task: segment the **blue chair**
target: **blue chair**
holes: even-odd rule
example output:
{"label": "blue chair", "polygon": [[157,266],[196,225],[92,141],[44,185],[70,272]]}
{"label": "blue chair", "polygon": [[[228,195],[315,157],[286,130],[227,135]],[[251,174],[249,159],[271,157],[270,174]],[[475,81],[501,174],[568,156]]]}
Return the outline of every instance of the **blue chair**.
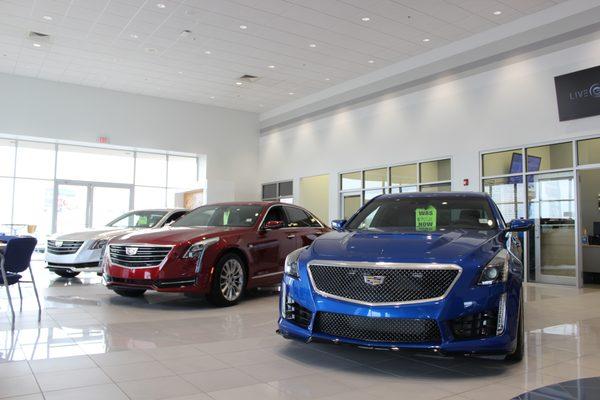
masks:
{"label": "blue chair", "polygon": [[[32,283],[36,297],[41,318],[41,307],[38,293],[31,267],[31,258],[38,240],[33,237],[16,237],[2,236],[0,240],[8,242],[4,251],[0,256],[0,282],[6,289],[8,300],[12,315],[12,324],[14,329],[15,314],[10,293],[10,286],[17,284],[21,301],[21,306],[23,300],[20,283]],[[31,280],[27,281],[22,280],[22,273],[29,268]]]}

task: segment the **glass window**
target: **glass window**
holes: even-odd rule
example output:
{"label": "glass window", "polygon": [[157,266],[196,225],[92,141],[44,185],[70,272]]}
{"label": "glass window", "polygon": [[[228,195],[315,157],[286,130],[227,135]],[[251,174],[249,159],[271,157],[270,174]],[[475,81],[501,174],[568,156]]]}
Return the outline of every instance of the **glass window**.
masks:
{"label": "glass window", "polygon": [[283,203],[289,204],[293,204],[294,202],[294,201],[293,197],[286,197],[284,198],[280,198],[279,201]]}
{"label": "glass window", "polygon": [[522,176],[512,176],[512,177],[485,179],[483,182],[484,192],[488,193],[496,203],[502,214],[505,221],[521,218],[525,218],[525,206],[523,202],[524,188]]}
{"label": "glass window", "polygon": [[451,184],[434,184],[430,185],[422,185],[420,188],[422,193],[423,192],[444,192],[451,191]]}
{"label": "glass window", "polygon": [[343,211],[344,219],[348,219],[360,208],[361,204],[361,198],[360,194],[354,194],[350,195],[343,195]]}
{"label": "glass window", "polygon": [[15,141],[13,140],[0,139],[0,175],[5,176],[14,176],[15,147]]}
{"label": "glass window", "polygon": [[295,207],[284,207],[288,217],[288,227],[308,227],[312,226],[312,218],[307,213],[300,209]]}
{"label": "glass window", "polygon": [[58,149],[57,166],[57,178],[62,179],[101,182],[126,183],[133,183],[134,157],[131,151],[104,149],[89,147],[66,145],[59,145]]}
{"label": "glass window", "polygon": [[194,157],[185,157],[168,155],[168,176],[167,187],[177,187],[192,188],[197,184],[198,170],[197,159]]}
{"label": "glass window", "polygon": [[262,187],[262,199],[265,200],[273,200],[277,198],[277,184],[273,183],[274,184],[264,184]]}
{"label": "glass window", "polygon": [[162,188],[136,186],[134,190],[134,209],[141,209],[162,208],[166,207],[166,189]]}
{"label": "glass window", "polygon": [[405,186],[401,187],[395,187],[390,189],[390,193],[401,193],[418,192],[418,187],[416,186]]}
{"label": "glass window", "polygon": [[[183,194],[186,190],[187,189],[179,188],[167,188],[167,208],[172,208],[176,207],[176,203],[181,204],[182,204],[183,200]],[[176,201],[178,196],[180,196],[180,201],[178,202]]]}
{"label": "glass window", "polygon": [[364,201],[365,203],[370,200],[382,194],[384,194],[384,190],[382,189],[378,189],[374,190],[368,190],[364,191]]}
{"label": "glass window", "polygon": [[275,206],[270,208],[262,223],[263,223],[263,226],[268,222],[274,221],[278,221],[282,222],[287,223],[287,218],[286,214],[281,206]]}
{"label": "glass window", "polygon": [[365,206],[347,225],[348,230],[367,230],[391,232],[440,231],[458,229],[468,229],[485,230],[496,229],[496,221],[487,201],[483,198],[477,199],[447,197],[443,198],[437,197],[412,197],[414,198],[377,199]]}
{"label": "glass window", "polygon": [[149,210],[147,211],[133,211],[125,214],[108,223],[107,226],[125,228],[151,228],[157,225],[167,213],[167,211],[153,210]]}
{"label": "glass window", "polygon": [[427,162],[420,163],[420,183],[436,182],[445,181],[451,179],[451,165],[450,159],[445,159],[443,160],[439,160]]}
{"label": "glass window", "polygon": [[578,160],[579,165],[594,164],[600,163],[600,138],[591,139],[583,140],[577,142]]}
{"label": "glass window", "polygon": [[507,151],[484,154],[482,157],[483,176],[488,176],[503,175],[523,172],[522,151],[517,149]]}
{"label": "glass window", "polygon": [[534,147],[526,149],[527,159],[527,172],[534,172],[548,170],[567,168],[573,168],[573,159],[572,142],[564,143],[549,145]]}
{"label": "glass window", "polygon": [[33,234],[37,237],[38,241],[43,241],[51,233],[52,227],[52,216],[54,192],[54,183],[50,180],[20,179],[15,179],[14,202],[14,208],[13,223],[18,224],[35,226],[35,231]]}
{"label": "glass window", "polygon": [[12,207],[13,187],[13,178],[0,178],[0,233],[5,234],[11,234],[10,227],[7,225],[11,224]]}
{"label": "glass window", "polygon": [[136,153],[135,184],[138,185],[167,187],[167,182],[166,172],[167,170],[167,157],[163,154],[141,153]]}
{"label": "glass window", "polygon": [[252,205],[216,205],[214,206],[204,206],[197,208],[173,223],[172,226],[182,226],[186,227],[197,226],[220,226],[243,227],[249,227],[255,224],[262,210],[262,206]]}
{"label": "glass window", "polygon": [[16,171],[16,176],[20,177],[50,179],[54,179],[55,161],[55,145],[50,143],[31,142],[25,141],[19,141],[17,148]]}
{"label": "glass window", "polygon": [[287,182],[282,182],[278,184],[278,188],[279,192],[278,193],[278,197],[289,197],[293,195],[293,181],[285,181]]}
{"label": "glass window", "polygon": [[91,227],[102,227],[119,215],[131,209],[130,202],[131,190],[127,188],[107,187],[99,186],[93,188],[92,197],[92,204]]}
{"label": "glass window", "polygon": [[408,184],[411,185],[417,183],[417,164],[408,164],[410,165],[395,166],[391,168],[391,186],[400,185],[404,185]]}
{"label": "glass window", "polygon": [[378,188],[388,186],[388,172],[387,168],[382,168],[378,169],[366,170],[364,173],[364,189],[374,188]]}
{"label": "glass window", "polygon": [[358,189],[362,189],[362,183],[361,172],[353,172],[341,174],[341,190]]}

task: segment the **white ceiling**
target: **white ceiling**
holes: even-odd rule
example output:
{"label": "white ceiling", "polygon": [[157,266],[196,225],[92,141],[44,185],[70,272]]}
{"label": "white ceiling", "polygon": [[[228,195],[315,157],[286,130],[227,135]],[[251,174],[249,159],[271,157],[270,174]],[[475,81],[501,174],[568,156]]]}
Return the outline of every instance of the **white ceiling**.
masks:
{"label": "white ceiling", "polygon": [[[359,76],[555,5],[564,0],[0,0],[0,72],[214,105],[257,112],[262,112]],[[26,36],[30,30],[52,35],[50,42],[37,47]],[[236,82],[243,73],[262,77],[258,81],[237,86]],[[182,35],[184,30],[192,31],[188,36]]]}

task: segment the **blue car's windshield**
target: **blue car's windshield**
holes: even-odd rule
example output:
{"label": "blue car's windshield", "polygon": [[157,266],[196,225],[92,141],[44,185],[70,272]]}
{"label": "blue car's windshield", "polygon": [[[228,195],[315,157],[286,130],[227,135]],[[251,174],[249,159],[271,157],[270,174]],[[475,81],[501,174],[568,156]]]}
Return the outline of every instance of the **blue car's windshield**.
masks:
{"label": "blue car's windshield", "polygon": [[349,230],[363,230],[389,232],[422,232],[445,231],[459,229],[491,230],[497,228],[497,222],[493,215],[489,204],[485,199],[453,197],[422,197],[386,198],[376,199],[370,203],[349,221],[345,228]]}

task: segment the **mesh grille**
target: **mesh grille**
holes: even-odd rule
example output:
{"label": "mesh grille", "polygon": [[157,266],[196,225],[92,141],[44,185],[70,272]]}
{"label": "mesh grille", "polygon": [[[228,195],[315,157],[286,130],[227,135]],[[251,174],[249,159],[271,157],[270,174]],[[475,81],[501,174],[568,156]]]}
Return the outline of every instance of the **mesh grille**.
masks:
{"label": "mesh grille", "polygon": [[459,273],[458,269],[393,268],[368,268],[348,266],[316,265],[310,265],[309,269],[316,289],[326,295],[333,295],[347,300],[373,304],[418,301],[425,301],[443,296],[452,284]]}
{"label": "mesh grille", "polygon": [[172,246],[147,246],[125,245],[110,245],[109,248],[111,262],[126,267],[143,267],[159,265],[165,258],[171,250]]}
{"label": "mesh grille", "polygon": [[427,319],[408,319],[376,318],[341,314],[324,312],[318,312],[314,326],[314,331],[337,337],[376,342],[403,343],[439,343],[441,340],[439,328],[435,320]]}
{"label": "mesh grille", "polygon": [[84,242],[82,241],[64,241],[48,240],[47,245],[47,250],[49,254],[63,255],[72,254],[76,253]]}

